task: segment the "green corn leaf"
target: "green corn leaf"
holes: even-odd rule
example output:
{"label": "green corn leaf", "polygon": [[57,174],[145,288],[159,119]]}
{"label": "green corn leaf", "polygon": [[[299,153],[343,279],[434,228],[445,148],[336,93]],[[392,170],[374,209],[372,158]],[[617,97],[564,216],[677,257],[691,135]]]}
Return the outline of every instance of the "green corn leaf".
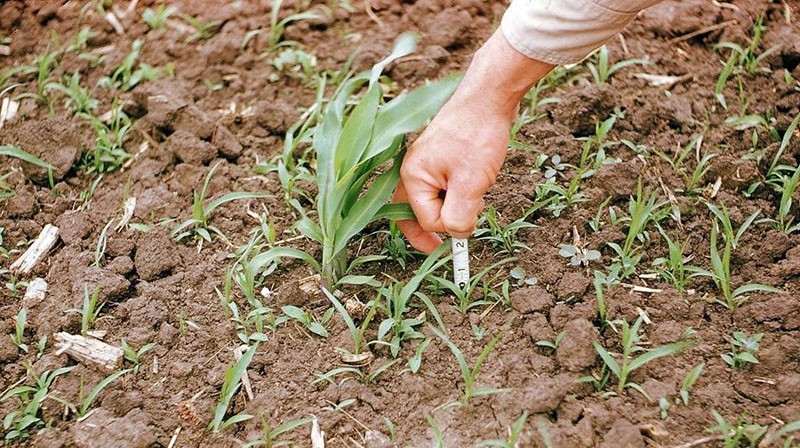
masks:
{"label": "green corn leaf", "polygon": [[429,329],[447,345],[457,360],[464,380],[470,382],[471,370],[462,352],[446,335],[437,328],[429,325]]}
{"label": "green corn leaf", "polygon": [[370,85],[374,85],[378,80],[386,66],[387,66],[395,60],[408,55],[416,50],[417,43],[419,40],[419,35],[411,32],[407,32],[400,35],[395,41],[391,54],[373,66],[370,77]]}
{"label": "green corn leaf", "polygon": [[33,155],[28,153],[17,147],[12,145],[0,145],[0,156],[5,156],[14,157],[31,164],[47,170],[54,170],[55,167]]}
{"label": "green corn leaf", "polygon": [[292,318],[304,323],[304,324],[308,322],[309,318],[306,312],[299,308],[295,306],[291,305],[286,305],[281,308],[283,313]]}
{"label": "green corn leaf", "polygon": [[323,243],[323,236],[322,231],[319,225],[315,222],[306,216],[304,216],[295,224],[295,228],[305,236],[319,243]]}
{"label": "green corn leaf", "polygon": [[337,230],[334,238],[335,244],[333,253],[337,253],[345,248],[350,239],[366,227],[369,223],[373,221],[374,217],[381,208],[390,198],[399,179],[399,162],[391,170],[381,175],[376,179],[363,196],[363,198],[356,202]]}
{"label": "green corn leaf", "polygon": [[734,297],[751,292],[767,292],[778,293],[782,291],[777,288],[771,286],[760,284],[747,284],[740,287],[733,291],[732,296]]}
{"label": "green corn leaf", "polygon": [[373,221],[385,218],[393,221],[406,220],[415,220],[416,217],[409,203],[399,203],[397,204],[386,204],[382,206],[375,215]]}
{"label": "green corn leaf", "polygon": [[228,202],[236,200],[247,199],[268,198],[272,196],[266,193],[250,192],[231,192],[213,200],[204,208],[204,214],[207,215],[211,213],[216,208]]}
{"label": "green corn leaf", "polygon": [[126,369],[114,373],[105,378],[97,384],[83,400],[79,408],[79,415],[85,415],[94,400],[103,389],[120,377],[132,371],[132,369]]}
{"label": "green corn leaf", "polygon": [[474,380],[477,376],[482,366],[487,359],[490,354],[493,350],[495,346],[503,336],[502,333],[493,338],[484,348],[479,355],[476,360],[470,374],[471,378]]}
{"label": "green corn leaf", "polygon": [[362,155],[368,147],[380,101],[383,91],[379,84],[373,84],[352,112],[347,120],[335,150],[334,161],[335,171],[338,178],[353,168],[361,159]]}
{"label": "green corn leaf", "polygon": [[338,280],[337,284],[363,285],[367,285],[371,286],[376,287],[380,286],[380,283],[376,281],[374,276],[360,275],[346,275]]}
{"label": "green corn leaf", "polygon": [[620,367],[616,360],[612,357],[608,351],[598,343],[595,341],[592,342],[596,351],[603,360],[609,369],[618,377],[620,376]]}
{"label": "green corn leaf", "polygon": [[377,113],[370,147],[361,160],[367,160],[381,153],[391,146],[393,141],[397,138],[411,132],[415,132],[422,128],[429,119],[440,109],[453,93],[461,80],[461,76],[452,76],[425,85],[409,93],[401,95],[388,103]]}
{"label": "green corn leaf", "polygon": [[755,357],[754,355],[748,352],[741,352],[736,355],[736,358],[740,361],[742,361],[754,364],[758,364],[759,362]]}
{"label": "green corn leaf", "polygon": [[305,262],[315,269],[320,271],[320,266],[318,262],[306,252],[297,249],[280,247],[271,249],[254,257],[251,263],[259,270],[272,262],[277,261],[283,258],[290,258],[299,259]]}
{"label": "green corn leaf", "polygon": [[675,343],[669,344],[659,347],[640,356],[632,361],[629,366],[629,371],[633,371],[648,363],[649,362],[662,357],[673,355],[679,352],[696,345],[696,341],[682,341]]}
{"label": "green corn leaf", "polygon": [[223,387],[223,394],[220,398],[220,400],[215,409],[214,416],[208,427],[215,432],[220,432],[224,417],[231,400],[239,388],[242,379],[258,347],[258,342],[248,349],[238,361],[226,371]]}

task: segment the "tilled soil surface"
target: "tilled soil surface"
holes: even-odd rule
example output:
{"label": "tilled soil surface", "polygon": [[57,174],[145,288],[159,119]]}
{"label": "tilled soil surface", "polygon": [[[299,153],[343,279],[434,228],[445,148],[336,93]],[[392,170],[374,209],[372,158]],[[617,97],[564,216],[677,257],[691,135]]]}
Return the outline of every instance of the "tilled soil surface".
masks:
{"label": "tilled soil surface", "polygon": [[[0,38],[11,37],[0,63],[3,70],[30,63],[34,56],[68,45],[84,26],[95,32],[82,48],[61,53],[51,80],[76,73],[98,102],[98,116],[118,102],[134,122],[123,147],[134,157],[120,169],[98,178],[83,162],[97,139],[87,119],[72,115],[56,91],[49,107],[30,97],[20,98],[20,113],[0,130],[0,145],[14,144],[54,165],[52,189],[46,171],[0,156],[0,175],[16,194],[0,202],[1,245],[11,253],[0,258],[5,287],[0,289],[1,332],[11,335],[20,306],[27,308],[26,355],[7,337],[0,338],[0,390],[35,381],[31,375],[75,365],[52,385],[39,414],[44,423],[9,445],[52,447],[138,447],[173,446],[237,446],[263,437],[262,419],[272,426],[315,415],[330,446],[394,446],[431,446],[434,420],[447,447],[472,446],[488,439],[505,439],[517,417],[529,411],[518,446],[593,447],[674,446],[712,436],[705,446],[723,446],[707,429],[715,425],[712,408],[734,425],[739,419],[774,429],[800,418],[800,238],[758,220],[742,237],[731,258],[732,284],[760,283],[781,289],[776,293],[753,292],[739,309],[731,312],[713,301],[720,293],[708,278],[691,278],[685,293],[656,276],[632,276],[606,293],[607,319],[633,321],[644,312],[651,322],[642,325],[644,347],[651,348],[689,338],[697,341],[691,349],[644,365],[631,376],[650,397],[631,389],[614,397],[615,377],[601,392],[578,378],[601,374],[601,362],[591,342],[597,340],[614,353],[621,352],[620,335],[599,320],[592,274],[617,257],[607,243],[624,243],[627,222],[612,223],[608,206],[624,217],[638,181],[681,214],[661,221],[664,231],[683,246],[688,263],[710,269],[709,246],[713,216],[701,199],[724,205],[737,226],[758,208],[762,217],[776,217],[781,195],[765,185],[746,196],[750,185],[763,179],[781,144],[765,126],[740,130],[725,121],[746,103],[746,114],[761,115],[780,137],[800,110],[800,90],[786,78],[800,79],[800,9],[794,0],[668,1],[641,14],[609,47],[611,61],[642,57],[650,62],[621,69],[604,86],[594,83],[583,65],[568,69],[555,87],[541,93],[561,101],[543,106],[544,116],[524,126],[515,139],[529,150],[511,149],[504,169],[486,199],[506,225],[534,205],[537,185],[545,181],[545,168],[535,169],[538,154],[559,155],[563,164],[579,165],[582,143],[578,138],[594,135],[596,124],[622,111],[606,141],[629,141],[648,149],[638,152],[623,144],[607,145],[606,157],[620,162],[602,165],[580,185],[586,200],[555,215],[545,208],[526,217],[535,227],[520,230],[518,260],[492,272],[499,284],[515,266],[538,280],[535,286],[510,286],[510,304],[478,307],[463,315],[452,308],[452,296],[431,294],[453,342],[473,361],[495,334],[503,334],[478,375],[479,386],[510,388],[506,393],[474,398],[466,407],[445,406],[459,398],[464,385],[453,353],[426,326],[419,327],[431,339],[418,374],[406,368],[418,342],[404,343],[396,363],[368,384],[353,379],[315,382],[317,375],[342,365],[337,348],[351,347],[349,332],[337,314],[327,325],[329,338],[317,337],[295,322],[283,323],[261,343],[247,371],[254,398],[238,393],[228,411],[256,416],[215,434],[207,429],[238,340],[235,324],[218,300],[236,248],[247,242],[264,209],[280,240],[294,237],[295,212],[287,205],[277,173],[256,171],[256,166],[281,153],[285,134],[315,100],[315,87],[296,72],[278,70],[271,62],[279,50],[269,50],[270,1],[174,2],[181,12],[219,26],[208,39],[194,39],[194,29],[174,15],[164,30],[151,30],[140,15],[157,2],[142,0],[129,12],[125,1],[114,7],[124,33],[117,33],[92,2],[4,1],[0,6]],[[405,30],[421,33],[418,52],[393,64],[387,73],[397,92],[464,69],[473,51],[499,24],[505,1],[435,0],[338,1],[285,1],[280,17],[313,7],[325,17],[289,23],[283,38],[317,57],[316,67],[333,77],[355,51],[353,69],[366,69],[390,52],[393,40]],[[123,337],[135,349],[155,342],[137,370],[106,386],[81,420],[61,402],[77,402],[106,375],[57,352],[55,332],[80,333],[83,292],[97,289],[104,304],[93,329],[105,331],[104,340],[116,346]],[[201,246],[171,238],[171,229],[192,215],[192,195],[217,163],[208,193],[211,198],[232,191],[267,191],[271,198],[227,203],[213,213],[210,222],[231,240],[230,246],[218,238]],[[298,281],[314,273],[300,262],[287,262],[266,278],[264,304],[275,310],[290,303],[320,318],[331,305],[321,295],[301,291]],[[759,64],[772,72],[731,77],[724,90],[730,113],[722,109],[713,93],[728,53],[713,48],[724,40],[747,47],[759,16],[766,27],[759,51],[780,45]],[[160,76],[126,91],[96,86],[119,66],[137,39],[143,42],[139,62],[160,69]],[[6,270],[47,223],[60,227],[59,242],[31,274],[20,277]],[[734,331],[763,334],[756,363],[733,369],[722,360]],[[654,272],[653,261],[667,255],[668,246],[651,223],[636,274]],[[574,228],[587,248],[602,252],[588,267],[573,266],[559,254],[559,244],[573,244]],[[417,255],[404,270],[393,260],[366,265],[362,273],[408,279],[423,257]],[[472,245],[472,264],[476,271],[508,255],[480,240]],[[696,150],[713,155],[694,195],[680,192],[697,164]],[[129,197],[137,198],[131,227],[103,231]],[[4,85],[21,84],[2,97],[37,91],[36,74],[17,73]],[[685,406],[677,396],[687,373],[700,362],[706,365]],[[24,283],[40,276],[50,285],[44,300],[23,300]],[[376,232],[352,248],[362,254],[380,253],[386,234]],[[795,167],[800,159],[800,134],[795,133],[780,161]],[[280,437],[297,446],[309,446],[310,424]],[[387,347],[372,345],[372,370],[393,360]],[[636,73],[677,76],[672,85],[655,87]],[[701,133],[704,138],[679,167],[674,163],[677,153]],[[371,287],[348,287],[343,292],[367,302],[376,296]],[[7,415],[20,405],[16,398],[0,402],[0,414]],[[565,333],[556,350],[535,343]],[[558,183],[567,186],[575,169],[565,167]],[[102,232],[107,246],[96,264],[95,252]],[[287,244],[318,251],[311,243],[295,240]],[[366,332],[369,340],[377,336],[377,318]],[[48,338],[42,354],[35,347],[44,335]],[[601,209],[600,227],[589,226]]]}

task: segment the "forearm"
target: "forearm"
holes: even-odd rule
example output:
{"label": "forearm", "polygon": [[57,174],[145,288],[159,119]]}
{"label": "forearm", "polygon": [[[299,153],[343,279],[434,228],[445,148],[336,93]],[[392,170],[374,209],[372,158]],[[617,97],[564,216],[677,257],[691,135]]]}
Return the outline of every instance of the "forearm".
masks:
{"label": "forearm", "polygon": [[513,120],[521,100],[531,87],[548,73],[554,66],[545,62],[530,58],[515,50],[508,42],[501,31],[496,31],[475,54],[462,82],[447,107],[467,107],[505,116]]}

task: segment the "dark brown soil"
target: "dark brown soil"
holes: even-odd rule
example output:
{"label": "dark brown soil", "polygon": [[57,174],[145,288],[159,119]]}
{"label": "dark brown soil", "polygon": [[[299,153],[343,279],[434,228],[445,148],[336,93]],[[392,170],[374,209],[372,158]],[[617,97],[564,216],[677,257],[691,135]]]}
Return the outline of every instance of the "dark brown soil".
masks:
{"label": "dark brown soil", "polygon": [[[615,254],[606,244],[624,242],[627,226],[610,224],[607,212],[595,233],[589,225],[602,202],[624,214],[640,177],[647,191],[674,192],[682,219],[662,222],[668,234],[683,244],[691,263],[709,268],[709,234],[713,217],[698,197],[675,192],[686,184],[679,172],[652,152],[642,157],[621,144],[606,151],[622,163],[604,165],[580,189],[590,199],[556,216],[541,210],[528,218],[536,227],[519,231],[519,241],[531,247],[516,254],[518,265],[539,282],[531,287],[512,287],[510,307],[475,308],[464,317],[450,306],[450,297],[433,295],[451,338],[473,361],[494,334],[504,333],[478,376],[478,385],[511,388],[511,392],[473,399],[467,407],[444,407],[459,398],[464,385],[452,352],[429,329],[421,328],[431,340],[418,373],[410,373],[405,362],[415,353],[416,343],[403,345],[397,363],[368,385],[354,380],[313,383],[316,374],[341,366],[337,348],[351,345],[348,330],[337,315],[327,325],[330,338],[313,336],[292,322],[281,325],[261,344],[248,370],[253,401],[238,392],[228,414],[244,412],[257,417],[214,434],[208,428],[234,348],[241,343],[215,289],[222,289],[234,250],[249,238],[258,221],[246,212],[267,210],[280,238],[291,238],[295,215],[286,203],[277,173],[256,174],[256,165],[281,153],[285,133],[315,99],[315,87],[278,71],[260,54],[268,48],[265,35],[240,48],[248,30],[268,28],[271,1],[191,1],[175,2],[182,12],[204,21],[221,22],[209,40],[191,40],[181,26],[152,32],[139,15],[156,2],[145,0],[122,19],[125,35],[120,35],[86,2],[9,1],[0,4],[0,37],[11,36],[8,55],[0,53],[0,70],[26,63],[52,46],[51,32],[65,44],[85,25],[97,33],[87,42],[89,50],[107,57],[98,62],[65,55],[52,76],[80,72],[83,86],[94,86],[124,59],[135,39],[143,39],[141,61],[162,68],[174,64],[174,78],[166,73],[127,92],[90,87],[102,114],[117,100],[134,121],[124,148],[136,157],[93,187],[94,174],[87,173],[80,156],[95,145],[92,128],[65,109],[63,98],[54,94],[52,109],[22,98],[19,117],[0,130],[0,144],[15,144],[55,165],[54,185],[51,189],[46,171],[0,157],[0,176],[11,173],[6,181],[17,193],[0,203],[1,246],[12,251],[1,259],[0,317],[3,333],[12,334],[25,287],[16,292],[10,286],[21,280],[43,277],[50,286],[43,302],[27,302],[28,324],[23,339],[31,348],[27,355],[0,337],[0,390],[23,381],[32,384],[26,364],[39,373],[65,366],[77,366],[56,380],[49,394],[74,403],[105,375],[57,353],[53,333],[80,331],[80,316],[67,310],[81,307],[85,288],[98,289],[104,305],[95,329],[106,331],[105,341],[116,345],[123,337],[134,348],[153,342],[137,373],[124,376],[103,390],[88,417],[80,421],[52,399],[45,400],[40,415],[48,427],[10,445],[40,447],[166,447],[177,433],[177,446],[239,446],[262,437],[261,417],[272,425],[316,415],[329,446],[392,446],[385,418],[396,428],[396,443],[401,446],[431,446],[430,414],[441,429],[446,447],[472,446],[487,439],[506,439],[509,428],[524,411],[530,411],[518,446],[601,447],[669,446],[696,441],[713,425],[712,408],[732,422],[740,419],[777,429],[778,423],[800,420],[800,234],[787,235],[758,222],[743,237],[731,261],[734,284],[761,282],[781,289],[780,293],[755,293],[734,313],[713,302],[715,285],[702,278],[689,280],[690,293],[681,293],[671,284],[631,276],[627,281],[659,292],[637,292],[617,285],[606,296],[609,318],[633,321],[644,311],[653,322],[642,327],[649,348],[682,340],[690,327],[698,344],[676,356],[657,360],[634,372],[633,377],[653,401],[630,389],[619,397],[606,397],[578,378],[599,373],[601,364],[591,341],[601,341],[609,350],[620,351],[619,336],[609,327],[600,330],[592,271],[610,264]],[[800,80],[800,9],[795,1],[733,0],[729,4],[702,0],[667,1],[643,14],[609,45],[611,59],[648,58],[650,64],[623,69],[598,88],[587,76],[543,93],[561,98],[545,108],[546,117],[524,126],[518,138],[535,151],[510,150],[507,164],[485,201],[495,206],[503,224],[519,218],[535,199],[535,186],[545,180],[533,167],[537,154],[559,155],[566,164],[579,164],[581,142],[574,138],[593,135],[596,123],[624,110],[607,141],[626,139],[670,156],[705,129],[703,151],[717,154],[698,186],[708,200],[717,178],[722,183],[713,201],[725,204],[736,224],[760,208],[762,216],[775,217],[781,196],[764,187],[748,198],[743,193],[753,181],[761,181],[779,146],[766,131],[751,155],[752,131],[737,131],[724,122],[728,115],[714,100],[713,89],[725,58],[712,47],[723,40],[747,46],[753,22],[761,16],[766,26],[763,46],[782,45],[762,63],[773,73],[743,78],[749,113],[773,118],[772,125],[781,135],[800,111],[800,91],[785,84],[785,72]],[[337,71],[355,51],[354,69],[367,69],[390,50],[394,38],[406,30],[423,36],[415,55],[395,63],[387,73],[399,91],[465,68],[472,53],[498,24],[507,2],[478,0],[369,0],[380,24],[353,1],[352,11],[340,6],[351,2],[285,1],[283,14],[314,6],[330,13],[325,18],[297,22],[286,27],[285,37],[318,57],[318,68]],[[230,239],[234,248],[218,238],[200,247],[174,240],[169,231],[191,215],[192,196],[210,169],[219,164],[209,187],[209,198],[232,191],[265,191],[273,196],[260,200],[224,204],[210,221]],[[273,293],[265,305],[278,309],[292,303],[319,317],[329,308],[319,295],[303,293],[297,281],[313,273],[299,262],[283,264],[265,283]],[[32,274],[18,279],[6,270],[47,223],[60,227],[60,241]],[[762,334],[759,364],[732,370],[719,355],[728,352],[733,331]],[[94,264],[95,245],[107,222],[120,216],[125,198],[137,198],[133,221],[143,227],[107,231],[107,248],[98,266]],[[558,246],[572,243],[576,227],[588,249],[601,250],[602,258],[588,268],[570,266]],[[644,246],[639,274],[668,252],[655,227]],[[689,407],[676,402],[681,383],[689,370],[703,361],[706,366],[690,395]],[[395,262],[374,263],[365,271],[408,279],[422,257],[416,257],[404,271]],[[502,258],[487,244],[475,242],[472,261],[476,270]],[[686,77],[667,91],[633,75],[635,72]],[[800,134],[795,135],[781,161],[795,167],[800,159]],[[308,446],[310,424],[283,436],[295,446]],[[14,94],[37,90],[35,77],[18,75]],[[373,368],[393,360],[387,348],[372,345]],[[365,239],[360,253],[379,253],[385,237]],[[733,77],[725,92],[732,112],[739,108]],[[730,22],[709,32],[676,43],[671,41],[715,24]],[[366,303],[375,292],[368,288],[346,289]],[[566,333],[557,350],[535,344]],[[0,415],[14,411],[18,400],[0,402]],[[44,353],[37,357],[36,341],[49,337]],[[671,405],[664,419],[658,401],[664,396]],[[472,335],[476,326],[487,330],[480,341]],[[292,243],[316,251],[310,243]],[[337,411],[335,404],[354,400]]]}

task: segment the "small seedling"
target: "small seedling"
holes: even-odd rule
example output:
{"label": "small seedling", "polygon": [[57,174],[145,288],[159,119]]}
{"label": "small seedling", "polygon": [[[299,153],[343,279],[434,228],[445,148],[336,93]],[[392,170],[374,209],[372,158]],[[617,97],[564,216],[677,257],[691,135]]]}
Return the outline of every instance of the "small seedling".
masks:
{"label": "small seedling", "polygon": [[27,321],[27,311],[25,308],[21,308],[17,314],[14,320],[15,324],[15,332],[12,338],[13,343],[18,349],[24,351],[22,352],[28,353],[29,351],[28,345],[24,343],[24,332]]}
{"label": "small seedling", "polygon": [[214,412],[214,417],[207,427],[215,433],[217,433],[232,425],[252,418],[252,415],[240,413],[225,419],[226,412],[234,396],[240,387],[242,379],[258,347],[258,343],[255,343],[243,354],[241,358],[228,368],[225,373],[222,387],[220,393],[220,398]]}
{"label": "small seedling", "polygon": [[241,46],[242,49],[246,48],[250,40],[254,37],[263,34],[267,34],[268,42],[267,52],[272,52],[280,47],[294,45],[294,41],[284,41],[283,37],[285,29],[291,23],[304,20],[315,20],[323,17],[316,11],[308,11],[292,14],[280,19],[280,9],[284,0],[275,0],[272,4],[270,19],[270,27],[268,32],[261,29],[250,31],[246,33]]}
{"label": "small seedling", "polygon": [[679,394],[684,405],[688,407],[689,397],[689,392],[699,378],[703,370],[705,363],[700,363],[691,370],[682,381],[681,388]]}
{"label": "small seedling", "polygon": [[609,58],[608,47],[603,45],[586,64],[587,67],[595,82],[598,86],[605,85],[614,74],[623,68],[635,65],[646,65],[649,61],[642,59],[628,59],[620,61],[610,65]]}
{"label": "small seedling", "polygon": [[492,302],[486,299],[473,301],[472,297],[476,290],[480,286],[484,286],[484,296],[487,298],[491,297],[484,279],[489,272],[500,266],[518,260],[512,257],[501,260],[489,266],[478,273],[471,277],[469,282],[463,289],[447,278],[437,276],[433,274],[429,274],[426,278],[437,285],[438,287],[448,291],[455,296],[455,304],[453,305],[461,314],[465,314],[471,309],[476,307],[490,304]]}
{"label": "small seedling", "polygon": [[443,332],[432,326],[427,327],[447,345],[458,362],[464,383],[464,387],[460,401],[446,405],[447,407],[455,405],[468,405],[471,399],[476,397],[496,394],[508,392],[511,389],[483,388],[476,388],[475,382],[480,370],[502,335],[495,336],[485,347],[477,357],[472,367],[469,366],[463,353]]}
{"label": "small seedling", "polygon": [[132,362],[135,366],[133,370],[133,374],[138,374],[139,367],[141,363],[141,357],[155,347],[155,343],[148,343],[142,346],[137,350],[136,350],[129,346],[125,338],[121,338],[121,347],[123,351],[124,357],[127,361]]}
{"label": "small seedling", "polygon": [[118,371],[101,380],[84,398],[83,393],[83,384],[82,382],[79,391],[79,402],[77,405],[55,396],[49,397],[62,404],[70,411],[80,418],[86,416],[92,404],[99,394],[110,384],[122,376],[133,371],[132,369]]}
{"label": "small seedling", "polygon": [[136,68],[143,43],[139,38],[131,44],[131,52],[126,56],[121,64],[110,76],[106,76],[98,80],[98,85],[108,89],[119,89],[124,91],[128,91],[132,89],[141,82],[154,80],[159,76],[160,70],[144,63],[138,63],[138,68]]}
{"label": "small seedling", "polygon": [[[520,266],[516,266],[509,271],[509,275],[515,282],[517,287],[524,286],[532,286],[538,284],[538,279],[532,276],[528,276],[524,268]],[[504,293],[503,296],[508,295]]]}
{"label": "small seedling", "polygon": [[712,408],[711,412],[717,424],[706,431],[720,435],[723,448],[739,448],[745,441],[748,442],[746,446],[753,447],[757,446],[759,440],[766,434],[768,427],[749,423],[744,418],[740,418],[736,424],[731,424],[720,414]]}
{"label": "small seedling", "polygon": [[[414,339],[423,339],[424,335],[415,328],[424,323],[424,319],[408,317],[412,299],[417,298],[425,302],[431,302],[422,292],[418,291],[420,284],[424,279],[449,261],[450,257],[441,257],[448,249],[447,245],[442,245],[430,254],[408,282],[403,283],[390,277],[391,282],[387,285],[378,289],[378,297],[376,301],[376,307],[386,316],[379,326],[376,340],[371,343],[389,346],[391,353],[394,358],[398,356],[401,344],[406,341]],[[392,338],[388,341],[383,340],[390,334]]]}
{"label": "small seedling", "polygon": [[18,407],[6,414],[3,420],[3,428],[6,432],[4,440],[9,441],[28,438],[35,429],[45,426],[45,422],[41,419],[40,412],[42,404],[49,395],[49,390],[56,378],[71,371],[75,367],[66,367],[44,372],[37,376],[32,367],[28,367],[29,376],[34,379],[35,385],[22,385],[13,387],[4,393],[0,399],[0,403],[15,398],[19,400]]}
{"label": "small seedling", "polygon": [[[336,384],[333,379],[337,376],[348,374],[353,375],[362,384],[371,384],[383,373],[401,360],[395,359],[371,370],[368,370],[366,366],[358,367],[338,367],[324,373],[315,373],[316,378],[311,384],[316,384],[323,381],[327,381],[331,384]],[[340,384],[347,380],[346,379],[339,383]]]}
{"label": "small seedling", "polygon": [[661,257],[657,258],[653,261],[653,265],[661,278],[676,287],[676,289],[682,293],[686,291],[687,276],[687,272],[686,264],[688,260],[684,257],[683,250],[683,245],[671,239],[661,226],[657,226],[662,236],[667,243],[669,252],[667,257]]}
{"label": "small seedling", "polygon": [[733,337],[730,341],[731,351],[720,356],[729,366],[740,369],[749,364],[756,364],[759,362],[755,356],[760,347],[759,343],[763,336],[762,332],[748,337],[745,332],[737,331],[733,333]]}
{"label": "small seedling", "polygon": [[791,213],[794,195],[800,182],[800,167],[779,166],[775,168],[773,177],[767,181],[780,196],[780,201],[778,211],[777,219],[763,219],[758,222],[768,222],[775,228],[787,234],[787,235],[800,230],[800,222],[795,222],[796,216]]}
{"label": "small seedling", "polygon": [[[722,299],[716,298],[715,301],[734,312],[747,298],[746,293],[761,291],[766,292],[781,292],[776,288],[771,286],[759,284],[745,284],[733,290],[730,264],[732,251],[736,248],[740,239],[744,233],[760,214],[759,209],[746,219],[735,234],[726,207],[720,209],[711,204],[707,204],[708,207],[717,218],[711,227],[710,244],[711,271],[694,266],[686,267],[693,272],[692,277],[697,276],[708,277],[712,279],[722,295]],[[717,240],[720,224],[723,230],[724,242],[723,252],[720,256]]]}
{"label": "small seedling", "polygon": [[160,4],[156,9],[148,8],[142,13],[142,18],[152,30],[161,30],[165,29],[167,21],[171,16],[178,12],[178,8],[174,6],[168,6],[164,4]]}
{"label": "small seedling", "polygon": [[353,350],[352,355],[357,355],[361,354],[364,343],[365,333],[370,323],[376,312],[376,305],[372,302],[366,306],[370,308],[366,313],[360,327],[357,327],[353,319],[345,307],[335,296],[326,289],[323,289],[323,292],[333,305],[346,325],[350,333],[353,344]]}
{"label": "small seedling", "polygon": [[545,340],[540,340],[535,343],[538,346],[550,348],[550,349],[557,350],[561,342],[566,335],[566,331],[562,331],[557,335],[553,341]]}
{"label": "small seedling", "polygon": [[667,419],[669,415],[670,403],[666,397],[661,397],[659,400],[659,408],[661,412],[660,415],[662,420],[666,420]]}
{"label": "small seedling", "polygon": [[104,302],[98,305],[100,289],[96,287],[91,296],[88,291],[88,285],[84,285],[84,295],[82,309],[69,309],[67,312],[81,315],[81,335],[86,336],[90,328],[92,328],[97,320],[97,319],[105,304]]}
{"label": "small seedling", "polygon": [[224,233],[216,227],[209,224],[210,216],[214,210],[222,205],[232,201],[247,199],[254,199],[271,197],[268,194],[255,192],[234,192],[228,193],[205,204],[209,186],[211,179],[221,162],[219,162],[210,169],[205,178],[204,182],[200,191],[194,191],[193,196],[192,217],[184,221],[172,230],[172,236],[179,241],[185,238],[192,236],[198,240],[199,245],[202,241],[211,242],[213,233],[221,237],[225,242],[230,243]]}
{"label": "small seedling", "polygon": [[527,410],[522,413],[522,414],[514,423],[511,427],[508,428],[508,438],[505,440],[490,440],[478,443],[475,448],[497,447],[506,448],[517,448],[521,434],[525,424],[528,419],[529,415]]}
{"label": "small seedling", "polygon": [[404,269],[413,255],[407,244],[405,239],[395,221],[390,221],[389,226],[389,231],[385,230],[379,231],[387,234],[387,238],[381,251],[381,254],[395,261]]}
{"label": "small seedling", "polygon": [[584,248],[573,245],[560,244],[559,255],[565,258],[570,258],[570,266],[588,266],[589,262],[597,260],[601,257],[601,253],[596,250],[587,250]]}
{"label": "small seedling", "polygon": [[312,422],[313,418],[303,418],[290,421],[273,428],[270,424],[267,418],[262,415],[261,422],[263,433],[262,440],[258,440],[244,444],[242,448],[253,448],[257,447],[274,448],[291,445],[291,442],[278,440],[282,435]]}
{"label": "small seedling", "polygon": [[64,79],[64,83],[50,82],[45,85],[46,90],[54,90],[66,95],[65,107],[69,110],[71,110],[73,114],[83,116],[91,116],[96,108],[98,103],[91,95],[89,91],[80,86],[80,74],[76,71],[72,76]]}
{"label": "small seedling", "polygon": [[[475,233],[475,238],[480,241],[486,241],[495,248],[500,250],[496,254],[511,253],[523,249],[530,249],[526,244],[517,241],[517,235],[520,230],[527,228],[532,228],[533,224],[525,221],[525,217],[515,220],[506,226],[502,226],[498,221],[496,209],[490,204],[487,211],[478,221],[476,225],[477,229]],[[483,228],[484,224],[489,227]]]}
{"label": "small seedling", "polygon": [[[131,119],[122,111],[122,106],[115,101],[111,108],[110,121],[106,123],[94,116],[89,117],[95,132],[95,143],[92,151],[84,155],[84,163],[90,173],[94,173],[100,175],[118,170],[131,156],[124,148],[124,144],[132,127]],[[93,183],[87,196],[90,199],[97,184]]]}
{"label": "small seedling", "polygon": [[417,373],[421,367],[423,358],[423,354],[429,345],[431,340],[427,338],[419,344],[416,349],[414,354],[408,361],[408,369],[413,373]]}
{"label": "small seedling", "polygon": [[622,328],[621,339],[622,345],[621,362],[617,361],[599,342],[593,341],[595,349],[608,368],[618,379],[616,391],[607,393],[611,395],[621,395],[627,387],[637,390],[649,400],[651,399],[646,392],[640,385],[629,380],[631,374],[639,368],[656,359],[667,356],[671,356],[695,345],[695,341],[683,341],[662,346],[646,352],[634,358],[636,353],[645,351],[644,347],[638,345],[641,341],[640,327],[644,320],[644,315],[640,315],[632,326],[623,320],[617,322]]}
{"label": "small seedling", "polygon": [[649,237],[646,231],[647,224],[651,222],[658,223],[664,215],[658,212],[667,202],[656,202],[657,198],[654,192],[647,196],[643,193],[641,177],[637,185],[636,197],[631,197],[629,201],[629,211],[628,230],[623,246],[613,242],[608,244],[619,256],[621,278],[625,278],[635,272],[636,266],[641,258],[634,246],[635,242],[645,242]]}
{"label": "small seedling", "polygon": [[335,308],[329,308],[320,320],[316,320],[312,315],[293,305],[286,305],[281,308],[282,312],[289,317],[304,325],[309,331],[322,337],[328,337],[328,333],[324,326],[329,321],[333,314]]}

